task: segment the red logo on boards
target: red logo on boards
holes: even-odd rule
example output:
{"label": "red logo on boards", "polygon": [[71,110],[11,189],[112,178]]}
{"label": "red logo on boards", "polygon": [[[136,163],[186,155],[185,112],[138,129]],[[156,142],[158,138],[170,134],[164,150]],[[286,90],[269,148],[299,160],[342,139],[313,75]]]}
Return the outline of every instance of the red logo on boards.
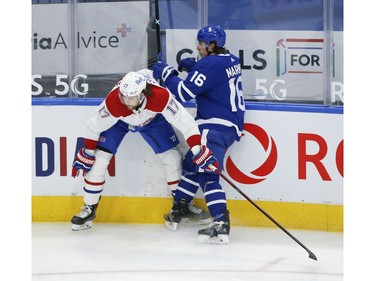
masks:
{"label": "red logo on boards", "polygon": [[[277,161],[277,148],[274,139],[268,135],[266,131],[262,128],[254,124],[246,123],[244,126],[244,131],[248,132],[258,140],[266,154],[266,158],[264,162],[258,167],[252,171],[248,174],[240,170],[234,163],[230,156],[227,159],[225,166],[225,170],[231,177],[233,179],[240,183],[245,184],[255,184],[263,181],[274,169],[276,165]],[[243,138],[247,136],[245,135]]]}

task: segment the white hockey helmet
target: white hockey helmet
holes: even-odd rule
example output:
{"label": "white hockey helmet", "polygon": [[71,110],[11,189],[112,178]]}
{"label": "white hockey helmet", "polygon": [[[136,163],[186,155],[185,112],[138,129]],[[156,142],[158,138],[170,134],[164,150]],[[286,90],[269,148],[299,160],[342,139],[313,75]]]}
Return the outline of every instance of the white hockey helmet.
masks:
{"label": "white hockey helmet", "polygon": [[122,95],[128,97],[132,97],[136,96],[140,99],[140,95],[144,89],[145,89],[147,84],[144,76],[136,72],[128,72],[130,73],[126,74],[120,82],[119,90]]}

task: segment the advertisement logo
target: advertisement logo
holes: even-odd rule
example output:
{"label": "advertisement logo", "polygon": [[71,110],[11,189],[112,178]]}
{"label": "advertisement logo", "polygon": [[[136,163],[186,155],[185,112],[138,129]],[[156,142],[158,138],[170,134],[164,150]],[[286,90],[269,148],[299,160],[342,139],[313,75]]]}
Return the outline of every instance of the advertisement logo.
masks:
{"label": "advertisement logo", "polygon": [[[286,38],[284,39],[279,39],[276,44],[276,75],[279,77],[286,74],[322,74],[323,70],[323,47],[324,39],[314,39],[310,38],[306,39],[300,38]],[[334,58],[334,48],[333,51],[333,66],[335,61]],[[333,76],[335,76],[335,71],[333,67]]]}
{"label": "advertisement logo", "polygon": [[126,37],[128,32],[131,32],[132,29],[128,27],[126,27],[126,22],[125,24],[123,23],[122,23],[120,28],[115,29],[117,30],[117,33],[121,33],[122,38],[123,37]]}
{"label": "advertisement logo", "polygon": [[[44,91],[44,86],[37,80],[43,81],[43,76],[39,74],[32,74],[32,87],[36,89],[36,91],[32,91],[32,95],[35,96],[41,95],[43,93],[48,96],[52,94],[59,96],[68,95],[70,88],[74,94],[78,95],[83,96],[87,94],[89,90],[89,85],[85,80],[89,77],[84,74],[78,74],[73,77],[69,84],[69,76],[65,74],[58,74],[54,77],[48,77],[48,81],[55,80],[55,89],[52,91]],[[49,85],[44,85],[48,88]]]}
{"label": "advertisement logo", "polygon": [[[264,161],[260,165],[255,168],[248,174],[240,170],[229,155],[225,164],[225,170],[231,177],[233,179],[240,183],[245,184],[254,184],[259,183],[265,180],[269,174],[273,171],[276,165],[278,156],[277,149],[274,139],[270,136],[267,133],[263,128],[254,124],[246,123],[244,126],[244,131],[250,134],[253,137],[258,141],[263,149],[262,153]],[[247,133],[241,138],[249,138]],[[255,153],[247,157],[254,157]],[[241,150],[241,154],[247,152]]]}
{"label": "advertisement logo", "polygon": [[[92,49],[119,48],[119,39],[116,35],[110,34],[106,34],[98,33],[95,29],[90,32],[77,31],[75,38],[75,45],[77,49]],[[41,37],[37,32],[33,32],[32,43],[33,50],[50,50],[60,48],[68,49],[68,41],[62,32],[58,32],[58,34],[52,34],[48,37]],[[121,34],[122,38],[126,37],[129,32],[131,32],[131,28],[126,26],[126,23],[121,23],[121,27],[116,28],[116,32]]]}
{"label": "advertisement logo", "polygon": [[[71,166],[75,157],[77,153],[84,145],[84,138],[80,137],[75,140],[75,150],[68,152],[68,141],[66,135],[55,140],[49,137],[36,137],[35,140],[35,177],[48,177],[53,175],[64,176],[70,176]],[[108,168],[108,172],[109,176],[113,177],[116,175],[115,170],[115,154],[111,159]]]}

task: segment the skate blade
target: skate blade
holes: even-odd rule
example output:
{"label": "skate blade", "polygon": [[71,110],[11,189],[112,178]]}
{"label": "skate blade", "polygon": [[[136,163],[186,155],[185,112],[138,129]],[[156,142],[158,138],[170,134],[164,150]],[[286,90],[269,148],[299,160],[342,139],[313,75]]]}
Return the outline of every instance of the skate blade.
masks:
{"label": "skate blade", "polygon": [[89,221],[87,222],[82,225],[80,225],[72,224],[71,229],[74,231],[79,231],[89,229],[92,227],[92,221]]}
{"label": "skate blade", "polygon": [[168,229],[172,231],[176,231],[178,226],[178,223],[165,220],[165,225]]}
{"label": "skate blade", "polygon": [[183,223],[190,224],[203,225],[210,224],[212,222],[211,218],[204,219],[200,219],[199,221],[199,219],[191,218],[182,218],[181,222]]}
{"label": "skate blade", "polygon": [[212,237],[205,235],[198,235],[197,241],[200,243],[218,244],[228,244],[229,242],[229,236],[227,235],[220,235],[213,237]]}

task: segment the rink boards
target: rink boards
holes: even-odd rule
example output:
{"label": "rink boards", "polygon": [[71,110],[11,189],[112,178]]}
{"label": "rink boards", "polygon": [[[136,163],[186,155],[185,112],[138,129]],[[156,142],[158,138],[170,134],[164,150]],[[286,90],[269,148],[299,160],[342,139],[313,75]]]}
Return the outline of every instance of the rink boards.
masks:
{"label": "rink boards", "polygon": [[[229,150],[225,159],[224,172],[238,187],[285,227],[337,231],[343,231],[343,111],[320,107],[275,106],[256,104],[247,104],[246,108],[244,133],[242,139]],[[53,106],[33,105],[32,110],[33,117],[32,124],[32,207],[33,221],[69,221],[72,215],[76,213],[82,204],[83,187],[83,178],[73,179],[70,175],[72,162],[76,152],[82,144],[82,138],[85,122],[96,105],[65,105]],[[128,134],[123,141],[115,158],[110,164],[108,174],[97,220],[111,222],[162,223],[162,215],[171,208],[171,200],[163,169],[158,159],[139,134]],[[222,185],[226,192],[233,225],[272,226],[273,224],[227,183],[222,180]],[[204,206],[204,201],[200,190],[196,200],[198,205]],[[189,112],[194,115],[195,107],[187,105]],[[186,151],[186,145],[183,141],[180,146],[181,150]]]}

